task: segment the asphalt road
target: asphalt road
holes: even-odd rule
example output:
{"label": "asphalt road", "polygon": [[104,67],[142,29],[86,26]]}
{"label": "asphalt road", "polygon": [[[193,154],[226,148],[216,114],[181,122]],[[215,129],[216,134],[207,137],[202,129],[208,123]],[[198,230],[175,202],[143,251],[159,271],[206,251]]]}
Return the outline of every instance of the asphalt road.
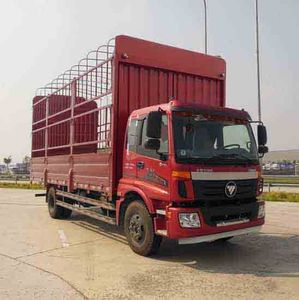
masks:
{"label": "asphalt road", "polygon": [[78,215],[68,220],[52,220],[48,215],[47,208],[42,198],[33,198],[36,191],[0,189],[0,299],[159,299],[191,299],[299,299],[299,205],[295,203],[267,203],[267,222],[261,234],[238,237],[226,243],[209,243],[185,246],[178,246],[174,241],[164,241],[159,255],[153,258],[146,258],[135,255],[130,249],[120,231],[114,228]]}

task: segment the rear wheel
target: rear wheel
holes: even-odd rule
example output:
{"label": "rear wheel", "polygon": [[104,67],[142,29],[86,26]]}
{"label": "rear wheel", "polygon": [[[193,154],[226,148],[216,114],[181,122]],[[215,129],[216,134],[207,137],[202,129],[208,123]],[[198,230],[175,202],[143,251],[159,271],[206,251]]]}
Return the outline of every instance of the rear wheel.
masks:
{"label": "rear wheel", "polygon": [[56,195],[55,188],[53,187],[51,187],[48,192],[47,194],[48,210],[51,217],[55,219],[62,219],[69,218],[71,215],[72,211],[68,209],[64,208],[60,206],[57,206],[56,201]]}
{"label": "rear wheel", "polygon": [[154,231],[153,220],[144,204],[140,201],[135,201],[130,203],[126,211],[125,215],[124,226],[125,232],[129,245],[134,252],[140,255],[144,256],[148,256],[157,253],[162,239],[162,237],[155,235]]}

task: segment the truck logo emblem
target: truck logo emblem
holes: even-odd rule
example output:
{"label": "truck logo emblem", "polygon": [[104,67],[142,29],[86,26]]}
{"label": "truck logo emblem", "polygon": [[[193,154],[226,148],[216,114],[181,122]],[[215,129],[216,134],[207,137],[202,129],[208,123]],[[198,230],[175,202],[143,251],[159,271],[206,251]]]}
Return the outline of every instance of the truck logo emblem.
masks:
{"label": "truck logo emblem", "polygon": [[237,191],[237,186],[235,182],[231,181],[227,183],[225,187],[225,195],[230,198],[234,197],[236,195]]}

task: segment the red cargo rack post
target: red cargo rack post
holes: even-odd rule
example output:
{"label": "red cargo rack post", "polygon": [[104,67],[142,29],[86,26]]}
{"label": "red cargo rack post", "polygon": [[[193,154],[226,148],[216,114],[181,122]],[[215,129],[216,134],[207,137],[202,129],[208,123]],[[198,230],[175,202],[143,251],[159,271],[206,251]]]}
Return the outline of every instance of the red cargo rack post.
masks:
{"label": "red cargo rack post", "polygon": [[45,101],[46,105],[45,122],[45,142],[44,146],[45,156],[44,161],[45,159],[45,165],[43,177],[44,184],[46,184],[47,180],[47,165],[48,145],[48,125],[49,107],[49,97],[46,97],[44,101]]}
{"label": "red cargo rack post", "polygon": [[70,154],[69,161],[70,167],[68,175],[68,192],[72,192],[73,190],[73,160],[74,140],[75,129],[74,124],[74,109],[76,102],[76,79],[74,79],[71,83],[71,96],[70,107],[71,113],[70,122]]}
{"label": "red cargo rack post", "polygon": [[46,106],[45,123],[45,142],[44,146],[45,152],[45,159],[47,159],[47,156],[48,152],[47,154],[48,144],[48,124],[49,108],[49,98],[47,97],[45,98]]}
{"label": "red cargo rack post", "polygon": [[74,110],[76,98],[76,79],[74,79],[71,83],[71,97],[70,108],[71,112],[70,125],[70,145],[71,149],[70,151],[71,155],[73,154],[74,136]]}

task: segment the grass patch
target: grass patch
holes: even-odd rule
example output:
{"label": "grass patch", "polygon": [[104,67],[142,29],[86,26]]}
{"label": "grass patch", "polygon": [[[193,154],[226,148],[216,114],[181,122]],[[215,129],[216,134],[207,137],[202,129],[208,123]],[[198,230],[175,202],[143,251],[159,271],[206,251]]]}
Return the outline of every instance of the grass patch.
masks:
{"label": "grass patch", "polygon": [[298,202],[299,204],[299,193],[295,193],[279,192],[264,192],[261,197],[261,199],[266,201],[281,202]]}
{"label": "grass patch", "polygon": [[299,177],[270,177],[264,176],[264,182],[267,183],[273,183],[290,184],[299,184]]}
{"label": "grass patch", "polygon": [[35,183],[29,184],[31,183],[18,183],[4,182],[0,182],[0,188],[8,188],[25,189],[32,189],[37,190],[44,189],[43,185],[41,184]]}

